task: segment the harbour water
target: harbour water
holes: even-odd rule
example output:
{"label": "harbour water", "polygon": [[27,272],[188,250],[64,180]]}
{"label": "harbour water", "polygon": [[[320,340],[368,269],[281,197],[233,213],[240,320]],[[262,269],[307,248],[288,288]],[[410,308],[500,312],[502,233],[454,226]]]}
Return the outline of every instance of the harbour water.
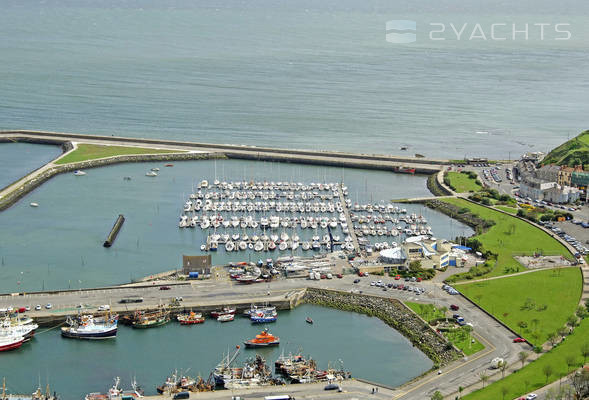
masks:
{"label": "harbour water", "polygon": [[[430,157],[455,158],[474,156],[509,158],[530,150],[547,150],[586,128],[587,99],[585,86],[587,53],[589,3],[581,1],[524,0],[516,3],[478,0],[455,6],[433,0],[398,2],[379,0],[270,1],[134,0],[126,1],[50,0],[41,2],[5,1],[0,16],[0,51],[2,55],[0,95],[1,127],[55,130],[226,143],[387,153],[420,153]],[[386,42],[385,27],[388,20],[415,20],[418,26],[416,43],[402,45]],[[429,40],[430,23],[445,23],[444,40]],[[554,40],[556,23],[569,24],[560,28],[571,31],[571,40]],[[498,34],[510,40],[491,40],[491,24],[506,24]],[[484,31],[486,39],[468,39],[477,25]],[[455,40],[450,23],[459,29],[467,23],[461,40]],[[547,23],[545,39],[540,41],[537,23]],[[521,32],[528,25],[529,35],[519,33],[511,40],[511,25]],[[410,146],[407,152],[398,151],[401,144]]]}
{"label": "harbour water", "polygon": [[[31,392],[38,384],[39,378],[43,387],[48,379],[52,389],[57,390],[63,400],[81,399],[86,392],[104,391],[110,387],[115,376],[120,376],[123,385],[128,387],[133,376],[148,394],[155,394],[155,386],[161,384],[173,370],[187,371],[188,375],[206,378],[225,353],[234,351],[236,346],[253,337],[264,328],[259,325],[252,325],[247,318],[238,317],[232,322],[223,324],[209,319],[202,325],[182,326],[174,322],[160,328],[137,330],[121,325],[116,339],[92,342],[61,338],[58,329],[40,333],[30,342],[17,351],[1,353],[0,364],[11,368],[1,368],[11,392]],[[398,385],[431,368],[432,362],[405,338],[378,319],[352,313],[310,305],[304,305],[290,311],[280,312],[278,322],[269,325],[271,333],[279,337],[281,342],[279,347],[258,350],[242,349],[238,360],[253,356],[257,351],[272,365],[283,350],[286,354],[300,352],[317,360],[320,368],[343,366],[355,376],[390,385]],[[315,321],[311,326],[304,322],[307,315]]]}
{"label": "harbour water", "polygon": [[0,148],[0,189],[20,178],[39,167],[52,160],[61,154],[61,150],[58,146],[22,143],[1,143]]}
{"label": "harbour water", "polygon": [[[431,195],[425,185],[426,177],[383,172],[288,164],[241,161],[234,160],[220,161],[199,161],[178,162],[171,168],[164,167],[163,163],[124,164],[87,170],[87,175],[78,177],[71,174],[58,175],[0,214],[0,225],[13,227],[0,231],[0,292],[35,291],[46,289],[86,288],[127,282],[152,274],[181,267],[181,256],[201,254],[200,247],[206,240],[206,232],[199,229],[178,229],[178,219],[185,201],[200,180],[207,178],[212,181],[216,177],[229,180],[278,180],[300,182],[346,182],[352,202],[366,203],[387,202],[394,199]],[[418,205],[403,205],[408,211],[425,216],[438,238],[452,238],[473,233],[470,228],[441,214]],[[214,265],[234,261],[256,261],[260,258],[277,257],[280,253],[248,252],[225,253],[221,248],[213,257]],[[125,214],[126,221],[112,248],[101,247],[118,214]],[[159,176],[148,178],[145,174],[151,167],[160,167]],[[39,208],[30,208],[29,202],[38,202]],[[123,180],[128,175],[132,180]]]}

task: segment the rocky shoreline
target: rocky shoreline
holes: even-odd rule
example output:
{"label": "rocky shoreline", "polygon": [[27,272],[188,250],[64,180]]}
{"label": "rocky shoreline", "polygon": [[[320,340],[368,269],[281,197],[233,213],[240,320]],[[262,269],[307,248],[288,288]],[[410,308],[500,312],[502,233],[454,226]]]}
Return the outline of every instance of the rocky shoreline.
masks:
{"label": "rocky shoreline", "polygon": [[446,364],[462,356],[461,352],[458,350],[441,335],[436,333],[429,325],[398,300],[373,296],[323,289],[307,288],[301,302],[355,312],[376,317],[402,334],[433,361],[434,369]]}

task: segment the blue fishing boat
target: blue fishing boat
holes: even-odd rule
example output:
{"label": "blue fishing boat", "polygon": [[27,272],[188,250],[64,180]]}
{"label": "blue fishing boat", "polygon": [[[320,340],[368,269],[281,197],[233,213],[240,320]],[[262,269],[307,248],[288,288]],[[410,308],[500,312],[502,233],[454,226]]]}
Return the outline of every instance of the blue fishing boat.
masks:
{"label": "blue fishing boat", "polygon": [[275,312],[268,312],[264,313],[257,313],[250,315],[250,319],[252,323],[257,324],[275,322],[277,321],[277,313]]}

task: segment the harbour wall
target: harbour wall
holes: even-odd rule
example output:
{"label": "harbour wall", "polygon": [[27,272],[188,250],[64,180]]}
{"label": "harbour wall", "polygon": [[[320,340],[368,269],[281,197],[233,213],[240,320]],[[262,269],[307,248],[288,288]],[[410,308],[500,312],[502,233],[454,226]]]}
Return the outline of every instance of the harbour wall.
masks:
{"label": "harbour wall", "polygon": [[434,368],[444,365],[456,359],[462,355],[458,350],[441,335],[436,332],[425,322],[398,300],[394,299],[325,289],[307,288],[303,300],[307,303],[330,307],[376,317],[402,334],[434,362]]}
{"label": "harbour wall", "polygon": [[[63,173],[72,172],[79,169],[87,169],[122,163],[137,162],[172,161],[197,160],[220,158],[225,158],[221,153],[168,153],[166,154],[126,155],[125,155],[61,165],[54,165],[48,168],[43,167],[39,168],[31,173],[32,174],[45,168],[42,172],[35,177],[26,181],[20,186],[8,193],[0,199],[0,211],[5,210],[20,199],[56,175]],[[15,185],[13,183],[8,186]]]}
{"label": "harbour wall", "polygon": [[279,148],[242,145],[220,144],[156,139],[138,138],[84,134],[41,131],[23,130],[6,130],[0,132],[0,138],[4,135],[18,141],[26,139],[31,140],[49,138],[53,140],[60,140],[64,142],[77,139],[84,140],[92,140],[108,142],[151,145],[154,146],[161,145],[167,146],[190,147],[197,149],[208,149],[211,151],[221,151],[226,152],[237,151],[242,152],[246,151],[254,153],[278,153],[303,156],[311,156],[345,158],[364,160],[383,161],[403,163],[422,164],[447,165],[451,164],[450,160],[395,156],[329,151],[321,151],[297,149],[283,149]]}

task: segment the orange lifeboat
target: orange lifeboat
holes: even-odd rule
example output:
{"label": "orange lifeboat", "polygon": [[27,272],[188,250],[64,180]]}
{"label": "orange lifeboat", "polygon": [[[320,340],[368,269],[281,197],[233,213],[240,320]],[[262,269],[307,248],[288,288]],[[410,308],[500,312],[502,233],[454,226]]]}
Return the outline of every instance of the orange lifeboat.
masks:
{"label": "orange lifeboat", "polygon": [[265,329],[253,339],[245,341],[244,344],[249,348],[274,346],[279,345],[280,339],[268,332],[268,329]]}

